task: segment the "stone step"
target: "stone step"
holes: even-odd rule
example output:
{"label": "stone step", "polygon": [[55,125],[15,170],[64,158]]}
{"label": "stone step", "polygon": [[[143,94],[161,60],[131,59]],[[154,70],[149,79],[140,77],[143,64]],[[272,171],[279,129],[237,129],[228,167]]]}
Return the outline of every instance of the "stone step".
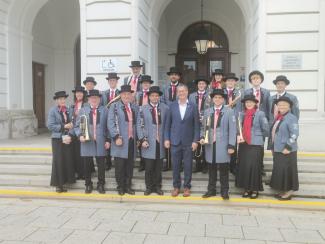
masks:
{"label": "stone step", "polygon": [[[50,176],[28,176],[30,177],[22,176],[0,175],[0,185],[4,187],[44,187],[49,185],[50,180]],[[316,185],[300,184],[300,190],[294,194],[298,197],[306,197],[325,198],[325,187],[320,185]],[[200,181],[192,180],[192,193],[202,194],[206,192],[207,186],[207,181]],[[144,181],[139,179],[133,179],[133,188],[139,192],[143,192],[145,189]],[[114,191],[116,188],[116,183],[114,178],[107,178],[105,188],[109,191]],[[163,179],[163,189],[168,195],[172,188],[172,181]],[[84,181],[76,181],[78,182],[70,186],[70,188],[82,191],[84,190]],[[274,194],[274,191],[268,186],[264,184],[264,191],[260,194],[270,196]],[[234,187],[234,182],[230,182],[230,192],[233,194],[241,194],[242,190]],[[94,179],[94,186],[96,186],[96,182]],[[219,183],[217,183],[217,188],[219,189]]]}

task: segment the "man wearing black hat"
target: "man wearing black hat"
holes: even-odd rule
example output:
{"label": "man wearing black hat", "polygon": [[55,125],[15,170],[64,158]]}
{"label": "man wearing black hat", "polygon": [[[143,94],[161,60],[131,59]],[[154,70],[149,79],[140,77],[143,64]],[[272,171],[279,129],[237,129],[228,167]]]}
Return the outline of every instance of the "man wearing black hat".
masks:
{"label": "man wearing black hat", "polygon": [[[169,77],[170,82],[163,88],[163,96],[161,97],[161,101],[167,105],[170,106],[170,104],[174,102],[177,98],[177,88],[180,83],[181,76],[182,74],[180,70],[176,67],[170,67],[170,71],[166,73]],[[171,159],[171,155],[169,150],[170,149],[166,150],[166,163],[164,167],[163,171],[167,171],[171,169],[172,165]]]}
{"label": "man wearing black hat", "polygon": [[132,188],[132,183],[134,163],[136,158],[136,116],[139,110],[137,105],[131,102],[133,98],[132,93],[134,93],[130,85],[123,85],[120,90],[121,100],[113,104],[109,109],[107,124],[112,142],[111,145],[111,156],[113,156],[115,161],[115,174],[117,185],[118,194],[123,195],[126,193],[133,195],[136,193]]}
{"label": "man wearing black hat", "polygon": [[276,117],[278,113],[278,109],[276,104],[276,100],[283,96],[287,97],[292,101],[293,105],[290,111],[293,115],[295,115],[299,120],[300,113],[298,100],[296,96],[286,91],[286,87],[290,84],[290,82],[285,75],[280,75],[276,77],[276,78],[273,82],[273,83],[276,87],[277,93],[270,97],[270,102],[269,121],[270,125],[272,125],[275,117]]}
{"label": "man wearing black hat", "polygon": [[[110,73],[108,73],[108,77],[105,79],[108,81],[109,89],[102,92],[101,103],[102,105],[107,107],[108,103],[109,103],[119,95],[120,93],[119,89],[117,89],[118,80],[121,78],[114,72]],[[106,158],[106,170],[110,170],[112,166],[112,162],[110,154],[110,148],[108,151],[108,155]]]}
{"label": "man wearing black hat", "polygon": [[[234,113],[237,119],[239,113],[242,109],[241,99],[242,97],[242,92],[238,89],[236,88],[236,84],[239,79],[237,78],[235,73],[228,73],[224,78],[225,83],[226,87],[223,90],[226,96],[225,103],[228,107],[234,110]],[[235,154],[234,152],[231,156],[230,165],[230,172],[234,175],[236,174],[237,164],[236,166],[237,158],[237,142],[235,148]]]}
{"label": "man wearing black hat", "polygon": [[132,71],[132,74],[124,79],[124,85],[130,85],[132,91],[137,92],[141,90],[140,82],[139,81],[141,77],[141,71],[143,66],[140,61],[131,61],[130,67]]}
{"label": "man wearing black hat", "polygon": [[155,192],[159,195],[163,195],[163,191],[161,190],[163,158],[165,157],[164,138],[164,132],[168,110],[169,110],[168,106],[164,104],[159,102],[162,94],[158,86],[152,86],[149,90],[149,103],[143,106],[138,114],[137,119],[137,133],[141,144],[141,148],[142,156],[145,162],[145,178],[146,188],[145,195],[149,195],[153,192]]}
{"label": "man wearing black hat", "polygon": [[179,84],[180,79],[182,74],[178,68],[176,67],[171,67],[169,72],[167,72],[167,74],[169,77],[170,82],[165,86],[162,99],[162,102],[169,106],[172,102],[176,100],[177,98],[176,90]]}
{"label": "man wearing black hat", "polygon": [[[135,101],[138,106],[140,111],[142,110],[142,106],[148,104],[149,100],[149,89],[153,81],[149,75],[142,75],[139,82],[140,82],[142,89],[142,90],[137,92],[135,97]],[[144,160],[141,155],[141,147],[139,147],[140,161],[140,163],[138,171],[141,172],[145,170],[145,164]]]}
{"label": "man wearing black hat", "polygon": [[[85,183],[86,187],[85,192],[87,194],[91,193],[93,189],[93,185],[91,179],[91,162],[95,156],[98,169],[98,176],[97,189],[100,194],[105,194],[105,158],[107,155],[107,151],[110,146],[110,140],[107,127],[107,120],[108,112],[107,108],[101,105],[100,104],[101,93],[99,91],[94,89],[89,91],[88,98],[89,106],[86,106],[80,110],[79,115],[77,119],[75,131],[80,140],[81,144],[81,156],[84,157],[85,168]],[[82,127],[81,123],[87,121],[88,130],[89,136],[89,140],[86,140],[86,136],[82,130],[83,125]]]}
{"label": "man wearing black hat", "polygon": [[96,85],[97,85],[97,83],[94,77],[86,77],[86,78],[83,82],[84,86],[85,84],[85,89],[88,96],[90,90],[94,90]]}
{"label": "man wearing black hat", "polygon": [[[211,100],[208,93],[207,88],[210,82],[204,77],[198,77],[195,81],[195,82],[197,86],[197,91],[190,94],[189,98],[189,102],[195,104],[198,108],[200,124],[201,127],[204,114],[205,109],[209,108],[210,106]],[[204,151],[204,146],[202,145],[198,145],[198,148],[196,154],[195,152],[196,168],[194,172],[198,172],[207,173],[207,165],[205,160]]]}
{"label": "man wearing black hat", "polygon": [[220,173],[221,195],[224,200],[229,200],[229,169],[230,155],[233,154],[236,142],[236,118],[233,110],[225,106],[224,104],[226,97],[222,89],[214,89],[210,95],[213,101],[213,106],[205,111],[203,123],[204,126],[201,127],[201,138],[200,143],[205,146],[205,157],[209,167],[209,178],[208,191],[203,196],[204,199],[216,195],[216,182],[218,169]]}

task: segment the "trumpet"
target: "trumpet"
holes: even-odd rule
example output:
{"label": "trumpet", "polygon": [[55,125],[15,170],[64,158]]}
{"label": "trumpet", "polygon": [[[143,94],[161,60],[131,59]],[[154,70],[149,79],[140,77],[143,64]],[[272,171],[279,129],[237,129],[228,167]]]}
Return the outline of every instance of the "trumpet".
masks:
{"label": "trumpet", "polygon": [[204,136],[205,134],[204,139],[204,144],[209,144],[209,132],[211,125],[211,121],[210,116],[208,116],[206,122],[205,127],[205,131]]}
{"label": "trumpet", "polygon": [[231,103],[232,104],[226,105],[229,106],[231,108],[233,108],[235,106],[239,99],[241,99],[241,92],[242,91],[238,90],[238,94],[235,98]]}
{"label": "trumpet", "polygon": [[81,115],[80,118],[80,123],[81,135],[85,137],[85,141],[89,141],[90,139],[90,137],[88,127],[88,119],[86,115]]}
{"label": "trumpet", "polygon": [[115,102],[119,100],[120,100],[121,96],[122,95],[119,95],[117,96],[109,102],[106,106],[108,109],[110,105]]}
{"label": "trumpet", "polygon": [[237,119],[239,134],[240,138],[243,138],[242,125],[240,117],[240,112],[238,115],[238,119]]}

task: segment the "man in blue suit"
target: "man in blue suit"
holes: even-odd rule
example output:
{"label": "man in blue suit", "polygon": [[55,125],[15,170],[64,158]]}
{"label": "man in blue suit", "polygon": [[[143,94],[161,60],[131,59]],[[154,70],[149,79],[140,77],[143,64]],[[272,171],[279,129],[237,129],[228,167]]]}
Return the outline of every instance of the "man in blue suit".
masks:
{"label": "man in blue suit", "polygon": [[177,91],[178,100],[173,102],[170,106],[170,110],[167,117],[165,131],[165,147],[167,148],[171,147],[171,156],[173,164],[172,166],[173,170],[173,185],[174,189],[171,196],[175,197],[179,195],[181,186],[181,180],[180,171],[182,160],[184,164],[184,191],[183,196],[186,197],[190,196],[192,172],[192,152],[196,150],[198,145],[200,129],[198,110],[196,105],[189,103],[188,98],[188,87],[183,84],[179,84]]}

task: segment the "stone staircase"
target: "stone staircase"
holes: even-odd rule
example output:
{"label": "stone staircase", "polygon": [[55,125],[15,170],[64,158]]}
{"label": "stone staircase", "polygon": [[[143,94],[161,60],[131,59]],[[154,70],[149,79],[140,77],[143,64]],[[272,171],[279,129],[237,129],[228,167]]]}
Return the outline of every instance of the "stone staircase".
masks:
{"label": "stone staircase", "polygon": [[[0,151],[0,188],[13,187],[24,187],[29,189],[34,188],[48,188],[48,190],[53,190],[49,187],[51,167],[51,153],[45,150],[33,151],[14,150],[12,151]],[[298,162],[300,185],[300,189],[296,195],[300,197],[308,197],[325,198],[325,157],[300,156]],[[192,179],[192,193],[202,194],[206,191],[208,178],[208,174],[194,173]],[[137,191],[144,191],[145,187],[144,180],[144,172],[139,172],[136,167],[134,171],[133,188]],[[116,185],[113,168],[108,173],[106,170],[106,189],[111,191],[116,189]],[[169,192],[172,188],[172,171],[167,172],[163,172],[163,190]],[[266,153],[265,160],[265,167],[267,175],[264,178],[264,182],[268,182],[271,176],[272,164],[272,158]],[[234,187],[234,177],[230,174],[231,193],[240,194],[241,190]],[[84,187],[84,181],[79,181],[71,187],[83,193]],[[268,185],[264,184],[264,191],[261,195],[272,195],[274,194]],[[138,162],[135,163],[137,168]]]}

